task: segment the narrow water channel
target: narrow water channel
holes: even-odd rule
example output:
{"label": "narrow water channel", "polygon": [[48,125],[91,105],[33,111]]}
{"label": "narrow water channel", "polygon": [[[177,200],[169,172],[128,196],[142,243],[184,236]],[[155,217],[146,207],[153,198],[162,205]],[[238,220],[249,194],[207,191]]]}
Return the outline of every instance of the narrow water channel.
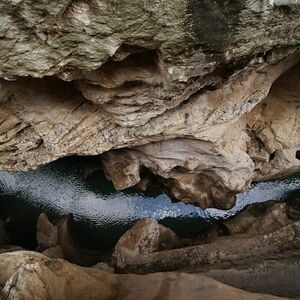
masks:
{"label": "narrow water channel", "polygon": [[283,200],[300,197],[300,173],[285,179],[254,184],[249,190],[237,196],[237,204],[233,209],[226,211],[211,209],[203,210],[194,206],[179,202],[174,204],[167,195],[155,188],[146,192],[142,192],[135,189],[128,189],[124,191],[116,191],[110,181],[106,180],[102,172],[98,172],[85,179],[83,173],[84,158],[78,157],[66,157],[34,171],[15,173],[0,173],[0,218],[5,221],[7,227],[11,234],[12,243],[19,244],[28,248],[35,248],[35,232],[36,218],[40,212],[44,212],[52,219],[72,212],[75,221],[72,231],[75,239],[86,247],[103,250],[112,248],[121,235],[137,220],[146,217],[155,218],[181,235],[190,236],[201,232],[215,220],[226,218],[235,214],[248,204],[270,200]]}

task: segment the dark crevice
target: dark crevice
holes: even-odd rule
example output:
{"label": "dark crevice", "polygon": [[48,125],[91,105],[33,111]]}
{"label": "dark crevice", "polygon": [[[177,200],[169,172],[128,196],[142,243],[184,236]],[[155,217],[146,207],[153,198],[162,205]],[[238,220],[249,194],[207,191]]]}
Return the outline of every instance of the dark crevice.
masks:
{"label": "dark crevice", "polygon": [[295,156],[299,161],[300,159],[300,150],[298,150],[297,152],[296,150],[296,154]]}
{"label": "dark crevice", "polygon": [[163,80],[163,76],[160,67],[159,59],[159,55],[157,50],[150,50],[144,49],[143,52],[132,53],[127,56],[122,60],[116,60],[110,59],[99,68],[98,70],[92,71],[86,74],[85,78],[89,83],[94,84],[98,84],[105,88],[113,88],[118,87],[122,85],[126,82],[135,81],[133,82],[141,81],[149,84],[149,79],[152,84],[161,84]]}
{"label": "dark crevice", "polygon": [[275,157],[276,153],[276,151],[275,151],[271,153],[269,157],[269,162],[273,161]]}

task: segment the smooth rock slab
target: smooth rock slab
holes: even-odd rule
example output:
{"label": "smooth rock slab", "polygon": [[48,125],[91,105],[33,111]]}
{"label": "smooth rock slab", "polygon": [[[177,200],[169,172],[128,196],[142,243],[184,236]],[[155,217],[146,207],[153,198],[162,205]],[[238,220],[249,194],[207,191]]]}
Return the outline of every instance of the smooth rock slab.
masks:
{"label": "smooth rock slab", "polygon": [[252,299],[283,299],[271,295],[250,293],[225,285],[207,277],[198,275],[177,273],[160,273],[145,275],[121,275],[113,274],[90,268],[81,268],[62,260],[49,259],[42,255],[33,252],[21,251],[19,252],[9,253],[0,255],[0,286],[2,295],[8,300],[12,299],[16,300],[21,299],[25,300],[58,299],[67,300],[92,299],[129,300],[144,299],[148,300],[152,299],[181,300],[186,299],[195,300],[200,298],[207,299],[231,299]]}

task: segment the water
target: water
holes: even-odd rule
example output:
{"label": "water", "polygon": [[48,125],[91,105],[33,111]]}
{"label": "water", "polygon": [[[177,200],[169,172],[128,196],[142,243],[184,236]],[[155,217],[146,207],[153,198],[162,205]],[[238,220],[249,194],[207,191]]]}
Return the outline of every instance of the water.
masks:
{"label": "water", "polygon": [[291,197],[300,197],[300,173],[283,180],[254,184],[249,190],[237,196],[237,204],[233,209],[226,211],[211,209],[203,210],[194,206],[178,202],[173,204],[168,196],[155,188],[148,192],[142,192],[135,189],[128,189],[124,191],[115,191],[111,182],[105,179],[104,173],[98,172],[84,180],[83,173],[83,166],[86,160],[79,157],[70,157],[59,160],[37,170],[28,172],[22,172],[14,174],[4,172],[0,173],[0,218],[7,220],[8,227],[12,233],[12,240],[26,247],[32,248],[36,244],[34,235],[37,215],[41,212],[45,212],[52,219],[69,213],[73,214],[75,221],[72,231],[75,239],[87,247],[98,249],[107,249],[112,248],[121,235],[137,220],[146,217],[155,218],[165,225],[175,230],[178,234],[187,236],[196,235],[212,224],[213,220],[226,218],[235,214],[245,206],[251,203],[272,200],[287,199]]}

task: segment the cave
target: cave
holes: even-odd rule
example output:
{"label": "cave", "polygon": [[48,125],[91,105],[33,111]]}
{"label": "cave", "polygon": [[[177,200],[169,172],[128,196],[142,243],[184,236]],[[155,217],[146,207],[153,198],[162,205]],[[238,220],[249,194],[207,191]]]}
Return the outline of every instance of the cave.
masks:
{"label": "cave", "polygon": [[299,206],[300,166],[300,91],[298,83],[300,78],[299,1],[210,1],[180,0],[148,1],[129,0],[119,1],[54,0],[48,1],[0,1],[0,294],[0,299],[112,299],[116,300],[155,299],[250,299],[282,297],[299,298],[300,265],[299,254],[300,218]]}

